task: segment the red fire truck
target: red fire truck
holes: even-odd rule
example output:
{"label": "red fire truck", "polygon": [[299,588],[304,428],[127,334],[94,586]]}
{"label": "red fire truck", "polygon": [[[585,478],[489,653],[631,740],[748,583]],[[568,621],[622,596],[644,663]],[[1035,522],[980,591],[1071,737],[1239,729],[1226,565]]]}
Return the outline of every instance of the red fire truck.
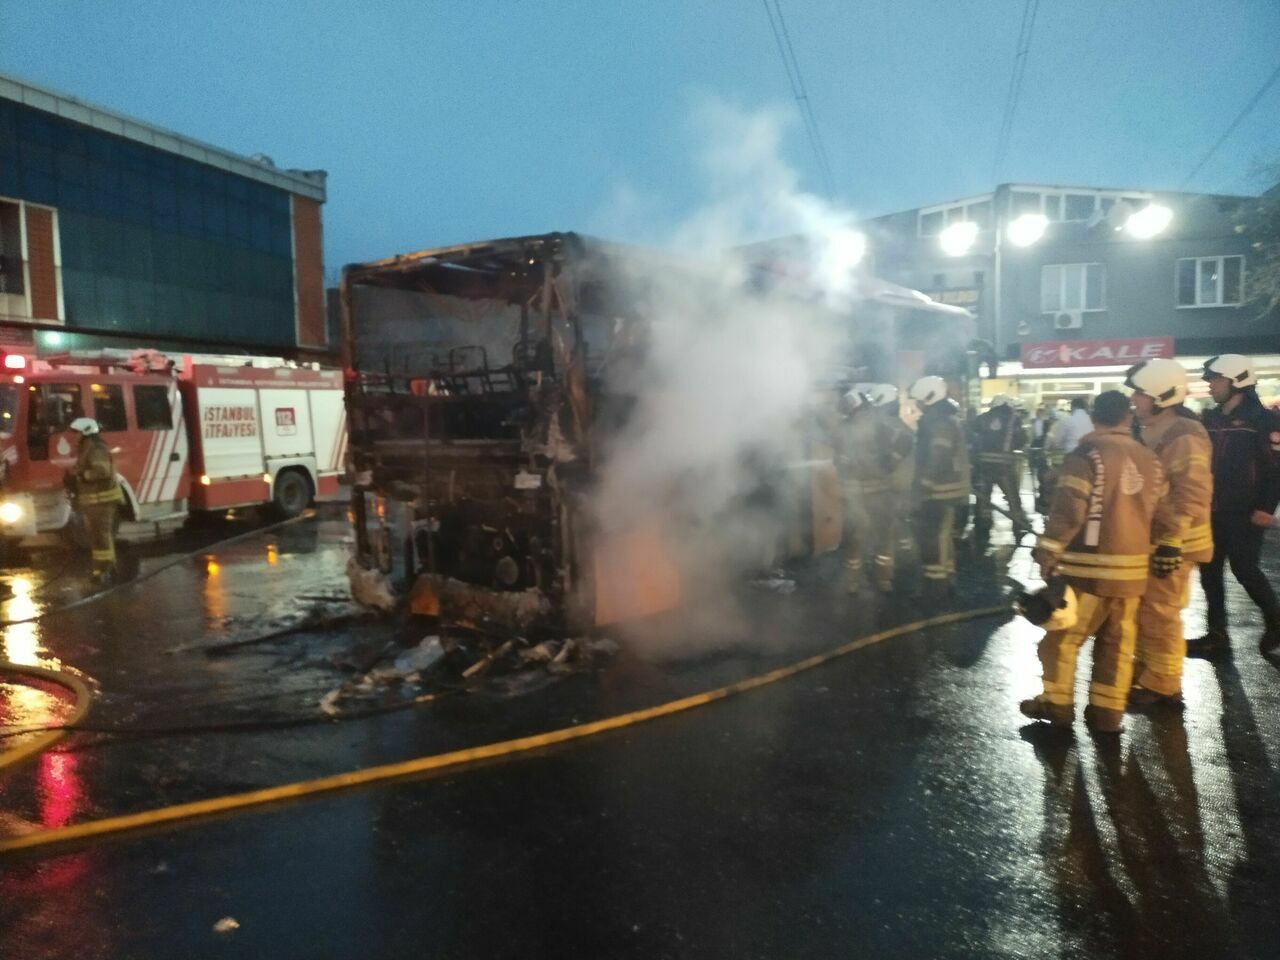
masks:
{"label": "red fire truck", "polygon": [[336,495],[345,457],[346,427],[341,372],[259,361],[202,362],[189,356],[176,365],[153,351],[141,351],[131,357],[72,357],[36,361],[17,354],[4,355],[0,372],[0,541],[11,543],[67,528],[72,512],[63,485],[64,473],[75,464],[79,437],[68,426],[81,415],[96,419],[113,454],[124,495],[120,520],[154,523],[180,520],[193,511],[219,511],[248,505],[272,505],[283,516],[297,515],[318,496]]}

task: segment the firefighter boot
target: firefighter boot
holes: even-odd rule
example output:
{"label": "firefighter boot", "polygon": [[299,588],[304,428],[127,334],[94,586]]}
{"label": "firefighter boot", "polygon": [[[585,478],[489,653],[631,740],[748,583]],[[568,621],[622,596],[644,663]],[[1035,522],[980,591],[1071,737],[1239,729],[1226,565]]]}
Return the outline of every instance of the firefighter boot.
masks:
{"label": "firefighter boot", "polygon": [[1020,712],[1025,716],[1033,720],[1044,721],[1055,727],[1070,728],[1074,720],[1074,711],[1072,706],[1068,705],[1053,704],[1041,697],[1022,700],[1019,705]]}
{"label": "firefighter boot", "polygon": [[1152,710],[1164,708],[1181,711],[1185,706],[1182,693],[1164,694],[1136,684],[1130,690],[1126,711],[1136,713],[1144,713]]}
{"label": "firefighter boot", "polygon": [[851,595],[861,592],[862,570],[862,561],[860,557],[852,556],[844,559],[845,592]]}
{"label": "firefighter boot", "polygon": [[1209,659],[1220,656],[1229,656],[1231,652],[1230,638],[1224,629],[1211,627],[1204,636],[1187,639],[1187,656],[1192,657]]}
{"label": "firefighter boot", "polygon": [[1117,735],[1122,731],[1123,711],[1090,705],[1085,708],[1084,719],[1087,727],[1091,733],[1101,735]]}

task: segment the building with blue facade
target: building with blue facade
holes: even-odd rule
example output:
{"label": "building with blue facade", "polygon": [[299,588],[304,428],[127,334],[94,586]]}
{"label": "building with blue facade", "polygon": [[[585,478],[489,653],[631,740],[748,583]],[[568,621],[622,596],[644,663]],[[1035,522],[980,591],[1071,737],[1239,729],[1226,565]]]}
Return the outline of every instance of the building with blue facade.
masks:
{"label": "building with blue facade", "polygon": [[325,172],[277,169],[266,157],[246,158],[8,76],[0,75],[0,340],[10,344],[65,348],[79,343],[106,346],[173,346],[201,350],[294,354],[328,349],[324,307],[321,208],[325,200]]}

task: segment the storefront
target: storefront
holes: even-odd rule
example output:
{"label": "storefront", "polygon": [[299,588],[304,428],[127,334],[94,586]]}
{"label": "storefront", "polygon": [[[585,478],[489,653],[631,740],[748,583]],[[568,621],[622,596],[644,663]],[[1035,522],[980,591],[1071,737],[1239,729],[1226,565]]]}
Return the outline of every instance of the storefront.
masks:
{"label": "storefront", "polygon": [[[1105,390],[1123,388],[1126,370],[1142,360],[1158,357],[1174,357],[1187,369],[1190,380],[1190,407],[1198,410],[1211,403],[1206,385],[1200,378],[1209,355],[1182,355],[1175,353],[1175,339],[1167,337],[1123,340],[1069,341],[1026,343],[1022,344],[1021,361],[1000,363],[997,377],[984,380],[982,386],[983,398],[1001,393],[1019,397],[1030,411],[1042,404],[1065,406],[1074,396],[1092,397]],[[1280,405],[1280,354],[1253,355],[1259,376],[1258,393],[1267,406]]]}

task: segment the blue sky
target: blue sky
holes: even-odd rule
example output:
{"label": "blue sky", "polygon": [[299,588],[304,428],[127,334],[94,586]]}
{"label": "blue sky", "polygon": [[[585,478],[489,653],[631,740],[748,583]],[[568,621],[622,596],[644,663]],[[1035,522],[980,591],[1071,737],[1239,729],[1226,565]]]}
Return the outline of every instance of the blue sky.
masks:
{"label": "blue sky", "polygon": [[[325,168],[330,175],[325,221],[327,269],[408,250],[553,229],[596,231],[621,240],[615,206],[628,197],[630,233],[658,235],[705,201],[708,188],[694,158],[706,145],[695,105],[712,97],[746,110],[796,111],[760,0],[544,0],[463,0],[174,3],[170,0],[0,0],[0,69],[240,153],[265,152],[282,167]],[[1280,2],[1266,0],[1042,0],[1011,143],[999,180],[1175,189],[1280,61]],[[831,164],[838,203],[862,217],[989,190],[996,143],[1023,5],[1022,0],[781,0]],[[1280,83],[1276,85],[1189,187],[1221,192],[1258,192],[1258,164],[1280,158]],[[797,121],[786,130],[781,152],[806,190],[822,189],[812,153]]]}

